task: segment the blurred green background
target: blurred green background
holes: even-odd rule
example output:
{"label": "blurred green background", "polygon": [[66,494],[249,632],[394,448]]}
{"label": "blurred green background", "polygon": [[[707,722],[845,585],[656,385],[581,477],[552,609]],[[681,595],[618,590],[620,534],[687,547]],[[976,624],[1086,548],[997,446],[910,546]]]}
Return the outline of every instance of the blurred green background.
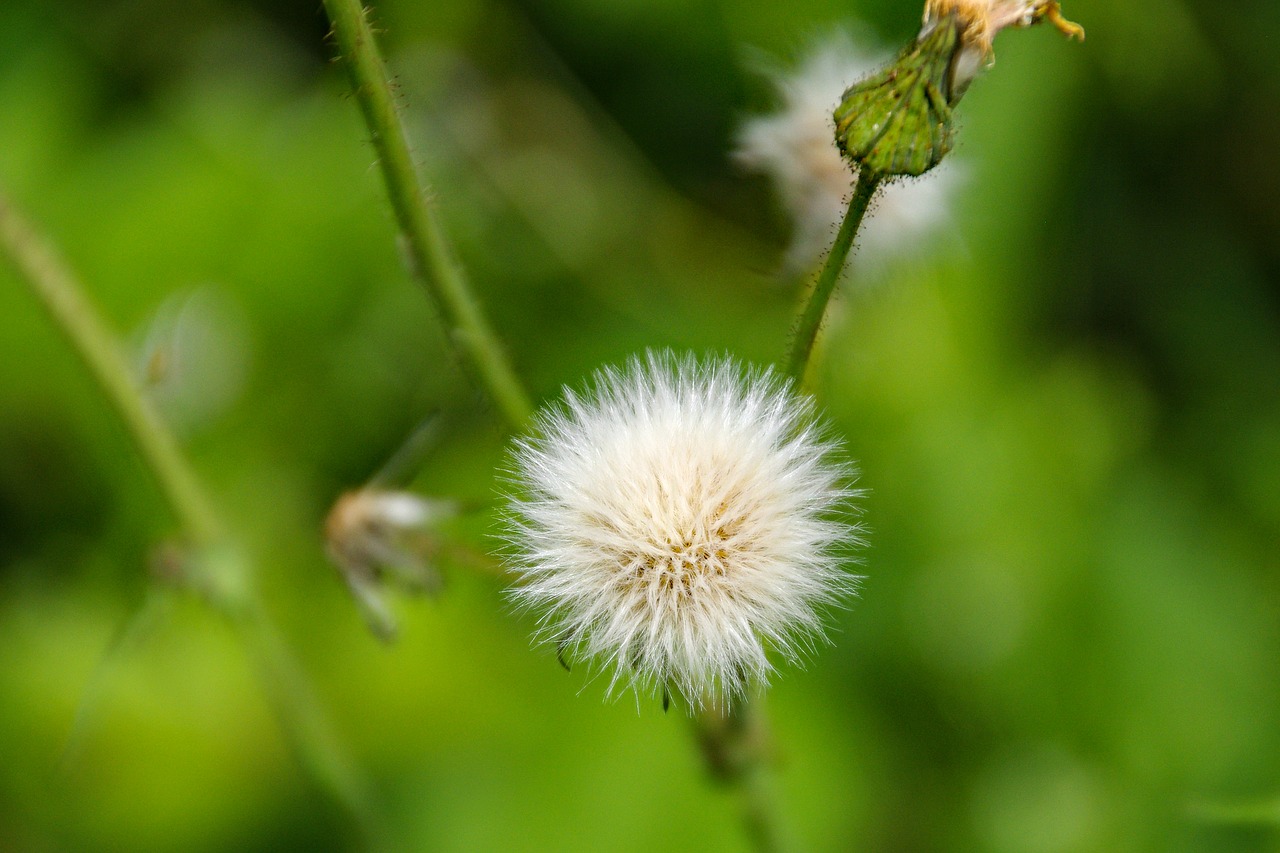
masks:
{"label": "blurred green background", "polygon": [[[842,297],[814,386],[861,468],[870,538],[861,597],[833,620],[834,644],[778,677],[768,699],[782,761],[778,784],[798,846],[808,850],[1241,851],[1280,850],[1280,51],[1280,5],[1262,0],[1071,0],[1065,12],[1089,30],[1082,46],[1044,28],[1001,35],[997,62],[960,107],[964,186],[953,196],[955,228]],[[417,850],[743,850],[734,800],[707,783],[685,720],[649,701],[602,702],[603,684],[528,646],[531,618],[511,614],[496,580],[449,568],[441,599],[401,601],[402,640],[388,649],[370,637],[324,554],[320,525],[335,496],[369,478],[429,411],[442,411],[442,433],[413,487],[486,507],[473,528],[488,527],[507,436],[452,362],[426,299],[404,272],[367,135],[332,54],[318,0],[6,0],[0,7],[0,186],[58,241],[110,322],[136,350],[172,331],[175,305],[193,305],[195,368],[161,400],[224,512],[256,557],[263,595],[374,788],[391,834]],[[520,371],[540,398],[646,346],[725,352],[764,364],[781,356],[798,292],[774,275],[788,232],[764,181],[737,171],[726,154],[742,117],[770,106],[770,88],[751,68],[762,53],[786,63],[834,27],[863,23],[893,46],[915,34],[920,4],[885,0],[437,0],[385,0],[377,9],[420,161],[463,257]],[[353,830],[297,769],[236,636],[192,596],[149,593],[148,560],[176,525],[120,426],[35,301],[6,267],[0,286],[0,851],[354,850]],[[127,623],[137,640],[106,654]]]}

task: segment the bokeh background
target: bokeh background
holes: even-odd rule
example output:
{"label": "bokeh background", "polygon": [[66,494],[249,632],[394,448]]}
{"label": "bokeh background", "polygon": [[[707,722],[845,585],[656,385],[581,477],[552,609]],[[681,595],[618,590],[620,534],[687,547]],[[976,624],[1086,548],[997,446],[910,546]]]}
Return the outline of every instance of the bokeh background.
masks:
{"label": "bokeh background", "polygon": [[[768,698],[781,763],[777,784],[798,847],[811,850],[1244,851],[1280,849],[1280,58],[1280,5],[1263,0],[1072,0],[1065,11],[1089,30],[1083,46],[1044,28],[1001,35],[997,61],[960,106],[964,184],[952,197],[952,226],[845,289],[814,387],[860,465],[869,538],[861,597],[833,619],[833,645],[779,676]],[[411,486],[474,505],[473,542],[486,548],[507,435],[452,362],[429,304],[403,269],[370,145],[329,43],[318,0],[6,0],[0,7],[0,186],[59,242],[104,314],[144,365],[158,351],[180,354],[153,389],[223,511],[254,557],[262,594],[374,789],[390,835],[415,850],[744,850],[734,799],[707,782],[685,720],[649,699],[602,702],[603,685],[529,647],[530,618],[511,614],[497,580],[449,565],[439,600],[400,600],[401,640],[389,648],[371,638],[324,553],[320,524],[337,494],[367,480],[429,412],[440,412],[440,434]],[[436,0],[384,0],[377,9],[420,161],[464,260],[522,374],[540,398],[644,347],[666,346],[772,362],[783,350],[800,285],[775,275],[789,231],[765,181],[735,168],[728,154],[741,119],[772,104],[760,58],[786,65],[837,26],[903,44],[917,29],[920,4],[898,0]],[[236,635],[193,596],[154,588],[147,565],[176,524],[111,411],[30,294],[3,268],[0,290],[0,851],[357,850],[353,827],[299,772]]]}

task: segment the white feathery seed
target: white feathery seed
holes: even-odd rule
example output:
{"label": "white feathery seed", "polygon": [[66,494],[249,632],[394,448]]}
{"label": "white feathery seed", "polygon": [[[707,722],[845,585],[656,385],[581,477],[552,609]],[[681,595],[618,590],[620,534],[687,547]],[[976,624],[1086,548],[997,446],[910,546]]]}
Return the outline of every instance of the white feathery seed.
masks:
{"label": "white feathery seed", "polygon": [[857,542],[858,527],[849,520],[852,472],[815,420],[812,403],[771,371],[748,371],[726,357],[703,363],[665,353],[651,353],[620,368],[602,369],[585,395],[566,390],[564,404],[539,414],[533,436],[517,443],[510,538],[518,581],[511,594],[518,605],[541,614],[539,637],[575,658],[611,667],[610,692],[620,682],[678,692],[693,706],[729,700],[750,682],[764,682],[771,671],[770,648],[791,661],[822,636],[821,611],[854,589],[856,577],[841,566],[844,551]]}

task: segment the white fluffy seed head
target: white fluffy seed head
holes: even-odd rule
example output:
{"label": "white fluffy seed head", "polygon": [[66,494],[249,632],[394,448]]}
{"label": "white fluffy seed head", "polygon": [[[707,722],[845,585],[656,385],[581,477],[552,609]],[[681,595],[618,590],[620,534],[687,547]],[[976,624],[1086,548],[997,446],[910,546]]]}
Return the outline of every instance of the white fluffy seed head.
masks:
{"label": "white fluffy seed head", "polygon": [[840,565],[857,538],[858,527],[849,521],[852,471],[815,421],[811,403],[770,371],[750,371],[725,358],[703,363],[652,352],[620,369],[603,369],[585,394],[566,391],[564,405],[541,413],[533,436],[516,447],[510,537],[518,583],[511,594],[519,605],[541,614],[540,637],[576,659],[602,663],[612,672],[611,688],[620,681],[679,692],[694,707],[729,699],[750,682],[767,680],[770,648],[789,660],[822,636],[821,611],[851,591],[857,579]]}

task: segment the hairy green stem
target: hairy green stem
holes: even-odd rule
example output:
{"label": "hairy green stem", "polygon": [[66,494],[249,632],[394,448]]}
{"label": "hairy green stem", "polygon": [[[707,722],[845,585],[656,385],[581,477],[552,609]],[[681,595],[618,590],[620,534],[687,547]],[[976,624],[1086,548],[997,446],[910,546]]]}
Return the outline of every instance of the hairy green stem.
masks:
{"label": "hairy green stem", "polygon": [[839,279],[861,223],[872,199],[883,179],[881,175],[864,168],[860,173],[835,241],[797,322],[792,343],[785,362],[785,372],[799,385],[803,383],[817,335],[821,326],[830,298]]}
{"label": "hairy green stem", "polygon": [[753,847],[759,853],[779,853],[788,849],[781,811],[773,785],[772,760],[772,741],[767,718],[757,698],[742,697],[727,710],[705,709],[695,717],[696,734],[708,770],[714,779],[733,791],[738,797],[743,823]]}
{"label": "hairy green stem", "polygon": [[351,76],[354,92],[372,137],[389,197],[417,274],[438,309],[459,358],[480,383],[512,426],[520,429],[533,410],[530,401],[483,312],[450,245],[412,159],[406,134],[391,88],[385,66],[360,0],[323,0],[338,48]]}
{"label": "hairy green stem", "polygon": [[191,549],[184,566],[190,584],[231,623],[251,655],[283,731],[303,769],[321,789],[346,810],[370,844],[381,837],[361,779],[332,730],[300,666],[255,597],[247,564],[228,540],[221,523],[196,476],[178,447],[178,443],[137,385],[132,372],[116,340],[53,245],[30,226],[0,192],[0,258],[6,259],[46,310],[106,395],[181,523]]}
{"label": "hairy green stem", "polygon": [[[709,766],[714,774],[738,791],[742,801],[744,823],[756,849],[762,853],[785,850],[778,805],[772,787],[770,762],[768,757],[769,727],[762,709],[748,697],[743,699],[725,717],[713,718],[704,715],[699,722],[699,737]],[[843,270],[860,226],[872,199],[883,180],[882,176],[864,168],[860,173],[834,243],[800,314],[785,362],[785,372],[798,386],[803,384],[816,339],[832,294]]]}

